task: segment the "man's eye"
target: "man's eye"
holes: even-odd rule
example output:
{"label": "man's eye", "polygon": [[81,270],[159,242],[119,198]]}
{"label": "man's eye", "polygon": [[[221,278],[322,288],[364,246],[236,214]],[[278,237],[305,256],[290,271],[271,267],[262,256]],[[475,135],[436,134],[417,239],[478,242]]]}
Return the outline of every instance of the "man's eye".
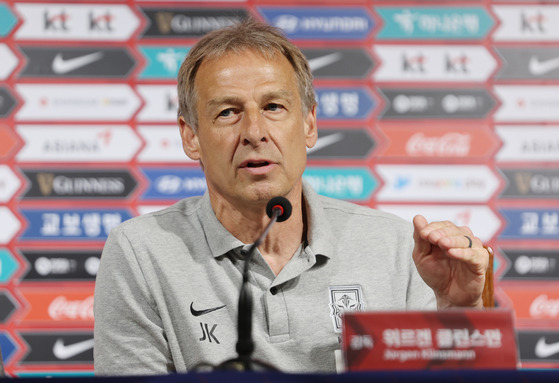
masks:
{"label": "man's eye", "polygon": [[221,111],[218,116],[221,117],[228,117],[232,115],[233,111],[232,109],[226,109],[222,111]]}
{"label": "man's eye", "polygon": [[266,106],[267,111],[268,110],[273,111],[277,111],[283,108],[283,106],[279,104],[273,103],[271,103]]}

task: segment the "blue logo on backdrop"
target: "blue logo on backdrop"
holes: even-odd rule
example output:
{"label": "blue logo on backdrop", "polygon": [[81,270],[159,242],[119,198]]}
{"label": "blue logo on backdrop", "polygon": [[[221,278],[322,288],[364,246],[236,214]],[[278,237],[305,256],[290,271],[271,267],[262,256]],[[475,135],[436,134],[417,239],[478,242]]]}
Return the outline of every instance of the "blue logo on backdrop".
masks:
{"label": "blue logo on backdrop", "polygon": [[11,278],[18,268],[18,263],[11,253],[10,253],[8,249],[4,249],[0,248],[0,283],[7,283]]}
{"label": "blue logo on backdrop", "polygon": [[370,90],[364,87],[357,87],[353,88],[316,88],[316,94],[318,103],[317,116],[319,120],[340,120],[360,120],[367,119],[375,108],[375,102],[371,94]]}
{"label": "blue logo on backdrop", "polygon": [[21,212],[29,224],[21,238],[33,240],[105,240],[111,229],[117,226],[124,221],[131,218],[131,214],[127,210],[105,209],[94,210],[84,209],[47,210],[41,209],[24,209]]}
{"label": "blue logo on backdrop", "polygon": [[146,61],[146,66],[139,76],[139,78],[149,79],[150,78],[154,78],[177,79],[178,71],[186,55],[189,51],[191,47],[165,46],[139,46],[139,49]]}
{"label": "blue logo on backdrop", "polygon": [[9,334],[10,333],[4,332],[0,332],[0,347],[2,354],[3,360],[5,366],[7,364],[14,353],[17,349],[15,342],[13,340]]}
{"label": "blue logo on backdrop", "polygon": [[334,40],[361,40],[366,38],[374,28],[374,22],[367,10],[360,7],[318,7],[314,8],[306,7],[299,8],[261,7],[258,9],[268,23],[283,30],[286,35],[292,39],[311,39]]}
{"label": "blue logo on backdrop", "polygon": [[207,189],[205,177],[203,171],[199,168],[179,168],[181,169],[155,168],[151,169],[147,168],[142,168],[141,170],[149,181],[149,187],[143,195],[141,200],[175,200],[187,197],[202,195]]}
{"label": "blue logo on backdrop", "polygon": [[378,184],[368,168],[358,167],[351,167],[345,168],[340,167],[338,168],[307,168],[302,176],[314,189],[319,194],[334,198],[346,200],[363,201],[369,199]]}
{"label": "blue logo on backdrop", "polygon": [[500,235],[501,239],[559,239],[559,210],[541,209],[502,209],[501,212],[506,221],[506,227]]}
{"label": "blue logo on backdrop", "polygon": [[0,36],[4,36],[8,35],[17,22],[17,19],[8,6],[4,4],[0,4]]}

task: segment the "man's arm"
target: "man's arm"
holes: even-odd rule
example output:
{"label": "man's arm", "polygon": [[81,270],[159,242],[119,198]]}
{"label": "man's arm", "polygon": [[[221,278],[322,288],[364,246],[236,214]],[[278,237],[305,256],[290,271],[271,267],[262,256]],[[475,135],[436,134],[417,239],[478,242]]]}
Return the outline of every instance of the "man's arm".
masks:
{"label": "man's arm", "polygon": [[113,230],[106,243],[102,254],[100,267],[96,279],[94,307],[95,325],[94,334],[95,340],[94,357],[95,375],[142,375],[165,374],[173,372],[174,368],[160,317],[131,244],[125,234],[118,228]]}
{"label": "man's arm", "polygon": [[434,291],[437,301],[438,308],[460,307],[483,308],[482,294],[485,281],[485,275],[488,265],[489,255],[479,238],[475,237],[469,227],[459,227],[448,221],[428,223],[423,216],[419,215],[414,218],[414,243],[413,258],[419,273],[423,279]]}

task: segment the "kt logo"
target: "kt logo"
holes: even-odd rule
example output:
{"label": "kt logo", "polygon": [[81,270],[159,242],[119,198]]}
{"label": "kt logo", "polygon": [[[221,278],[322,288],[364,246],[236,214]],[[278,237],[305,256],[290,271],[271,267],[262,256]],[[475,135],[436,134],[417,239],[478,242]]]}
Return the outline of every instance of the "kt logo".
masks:
{"label": "kt logo", "polygon": [[178,108],[178,97],[177,95],[167,94],[167,110],[170,111],[176,111]]}
{"label": "kt logo", "polygon": [[533,15],[528,15],[522,12],[521,19],[522,31],[527,32],[538,32],[545,33],[546,31],[543,24],[547,21],[545,16],[541,12],[537,12],[537,13]]}
{"label": "kt logo", "polygon": [[89,30],[94,31],[112,31],[113,29],[111,24],[114,17],[107,10],[107,13],[96,16],[91,11],[89,14]]}
{"label": "kt logo", "polygon": [[218,324],[214,324],[210,330],[207,323],[204,323],[200,322],[200,326],[202,331],[202,337],[198,340],[202,342],[208,340],[211,344],[212,342],[212,338],[215,343],[220,344],[219,340],[217,338],[214,334],[214,332]]}
{"label": "kt logo", "polygon": [[44,29],[47,30],[64,30],[64,31],[68,30],[66,23],[69,17],[64,10],[62,13],[53,15],[51,16],[46,10],[44,13]]}
{"label": "kt logo", "polygon": [[403,68],[402,68],[404,72],[409,72],[422,73],[426,72],[424,66],[426,58],[422,53],[414,57],[410,57],[406,55],[401,59],[403,59],[402,64]]}
{"label": "kt logo", "polygon": [[453,57],[446,55],[446,71],[449,73],[468,73],[467,64],[469,60],[466,55],[461,55]]}

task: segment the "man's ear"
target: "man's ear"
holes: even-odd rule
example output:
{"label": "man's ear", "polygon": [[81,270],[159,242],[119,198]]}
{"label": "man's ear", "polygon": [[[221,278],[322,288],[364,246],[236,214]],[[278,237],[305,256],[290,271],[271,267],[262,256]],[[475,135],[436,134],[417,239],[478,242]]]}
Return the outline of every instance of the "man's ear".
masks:
{"label": "man's ear", "polygon": [[316,106],[314,105],[305,118],[305,140],[307,148],[312,148],[316,144],[318,132],[317,134],[317,130]]}
{"label": "man's ear", "polygon": [[187,123],[183,116],[178,117],[178,125],[179,125],[182,142],[183,149],[186,155],[191,159],[195,161],[200,160],[201,157],[198,136],[195,132],[193,128]]}

